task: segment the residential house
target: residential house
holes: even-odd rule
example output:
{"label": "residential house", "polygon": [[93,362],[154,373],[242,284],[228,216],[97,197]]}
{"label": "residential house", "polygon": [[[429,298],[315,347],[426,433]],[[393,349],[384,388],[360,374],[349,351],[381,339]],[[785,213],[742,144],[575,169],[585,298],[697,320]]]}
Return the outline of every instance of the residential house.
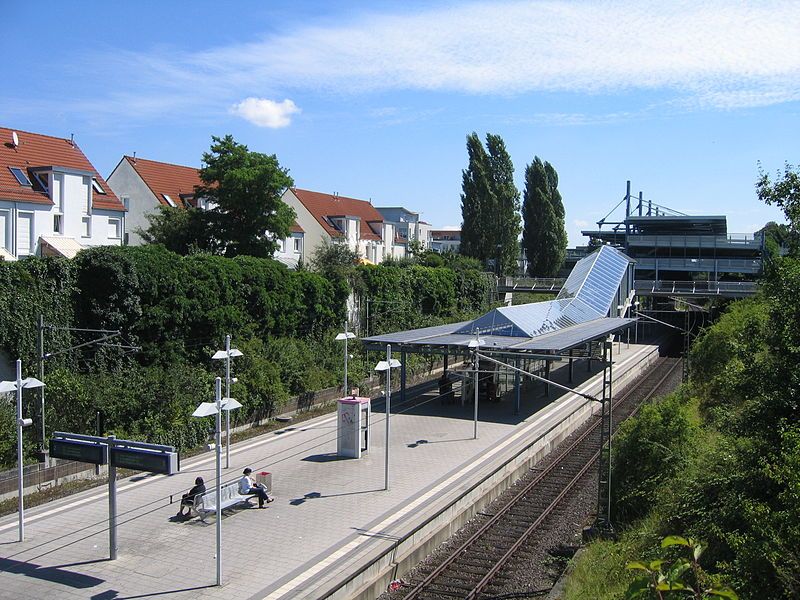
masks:
{"label": "residential house", "polygon": [[360,253],[362,257],[373,263],[379,263],[389,256],[400,258],[405,256],[405,243],[397,234],[395,224],[385,221],[382,215],[370,202],[338,195],[317,192],[290,187],[283,195],[283,200],[294,209],[297,215],[297,222],[305,232],[306,256],[312,257],[315,251],[326,241],[338,240],[347,244],[351,249]]}
{"label": "residential house", "polygon": [[419,213],[407,209],[403,207],[376,207],[376,211],[380,212],[385,222],[390,223],[394,226],[398,237],[407,246],[407,241],[419,241],[422,245],[422,249],[427,249],[431,246],[429,237],[431,229],[431,225],[426,222],[421,220]]}
{"label": "residential house", "polygon": [[[127,242],[132,245],[140,245],[144,243],[137,231],[148,227],[147,215],[151,214],[162,206],[176,208],[199,208],[205,210],[213,209],[213,203],[204,198],[195,198],[195,187],[202,185],[198,168],[144,159],[134,156],[124,156],[108,178],[109,185],[129,207]],[[275,254],[274,258],[293,268],[303,256],[303,230],[295,222],[288,237],[278,241],[278,249]]]}
{"label": "residential house", "polygon": [[439,253],[450,252],[458,253],[460,246],[460,239],[461,233],[460,229],[446,229],[444,230],[430,230],[430,248],[434,251]]}
{"label": "residential house", "polygon": [[73,140],[5,128],[0,128],[0,247],[2,256],[15,259],[33,255],[58,255],[71,258],[84,247],[102,245],[122,245],[125,226],[125,207]]}

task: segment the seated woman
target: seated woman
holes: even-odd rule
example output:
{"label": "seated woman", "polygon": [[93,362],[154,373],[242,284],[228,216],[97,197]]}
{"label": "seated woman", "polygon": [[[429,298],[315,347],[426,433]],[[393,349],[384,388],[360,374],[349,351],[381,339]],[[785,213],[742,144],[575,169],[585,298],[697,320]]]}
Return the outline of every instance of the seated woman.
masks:
{"label": "seated woman", "polygon": [[254,479],[251,476],[252,470],[248,467],[243,472],[243,476],[239,482],[239,493],[243,495],[257,495],[259,500],[259,508],[265,508],[264,504],[272,502],[275,499],[268,495],[266,489],[262,484],[256,483]]}
{"label": "seated woman", "polygon": [[[183,494],[179,511],[176,516],[185,518],[190,516],[192,507],[194,506],[196,497],[206,492],[206,488],[202,477],[196,477],[195,484],[186,494]],[[184,513],[184,506],[188,509],[186,513]]]}

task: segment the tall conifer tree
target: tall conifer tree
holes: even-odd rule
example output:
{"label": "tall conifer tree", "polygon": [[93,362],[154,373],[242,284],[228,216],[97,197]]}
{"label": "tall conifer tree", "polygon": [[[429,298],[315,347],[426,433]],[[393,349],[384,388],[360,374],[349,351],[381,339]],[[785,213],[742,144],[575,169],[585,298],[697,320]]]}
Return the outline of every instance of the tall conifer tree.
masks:
{"label": "tall conifer tree", "polygon": [[525,176],[525,186],[522,211],[524,224],[523,229],[523,244],[528,260],[528,271],[531,276],[548,277],[555,276],[563,263],[566,251],[567,237],[564,224],[565,214],[562,200],[558,188],[558,177],[556,171],[548,162],[544,162],[537,156],[531,164],[526,167]]}
{"label": "tall conifer tree", "polygon": [[484,263],[491,259],[500,275],[515,272],[519,251],[518,238],[520,231],[519,203],[520,195],[513,182],[513,165],[502,138],[497,135],[487,134],[485,148],[477,134],[474,132],[467,137],[467,147],[469,159],[468,167],[462,173],[462,213],[461,254],[473,257]]}

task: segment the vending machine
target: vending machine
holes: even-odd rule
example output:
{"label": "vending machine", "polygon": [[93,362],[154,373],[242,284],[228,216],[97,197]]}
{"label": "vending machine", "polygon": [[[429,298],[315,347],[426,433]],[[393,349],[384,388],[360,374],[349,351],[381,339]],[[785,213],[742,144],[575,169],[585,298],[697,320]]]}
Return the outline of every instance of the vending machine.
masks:
{"label": "vending machine", "polygon": [[337,449],[337,455],[341,457],[358,458],[369,450],[369,440],[370,414],[371,410],[370,399],[365,397],[348,397],[338,400],[337,420],[338,424]]}

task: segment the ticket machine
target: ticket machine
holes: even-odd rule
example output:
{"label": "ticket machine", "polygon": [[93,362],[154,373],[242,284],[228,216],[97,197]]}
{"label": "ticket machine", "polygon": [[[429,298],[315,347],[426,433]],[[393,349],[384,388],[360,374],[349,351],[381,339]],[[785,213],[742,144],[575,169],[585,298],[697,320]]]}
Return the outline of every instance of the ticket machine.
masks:
{"label": "ticket machine", "polygon": [[348,397],[338,400],[337,421],[337,455],[341,457],[358,458],[369,450],[369,440],[370,414],[371,410],[370,399],[365,397]]}

